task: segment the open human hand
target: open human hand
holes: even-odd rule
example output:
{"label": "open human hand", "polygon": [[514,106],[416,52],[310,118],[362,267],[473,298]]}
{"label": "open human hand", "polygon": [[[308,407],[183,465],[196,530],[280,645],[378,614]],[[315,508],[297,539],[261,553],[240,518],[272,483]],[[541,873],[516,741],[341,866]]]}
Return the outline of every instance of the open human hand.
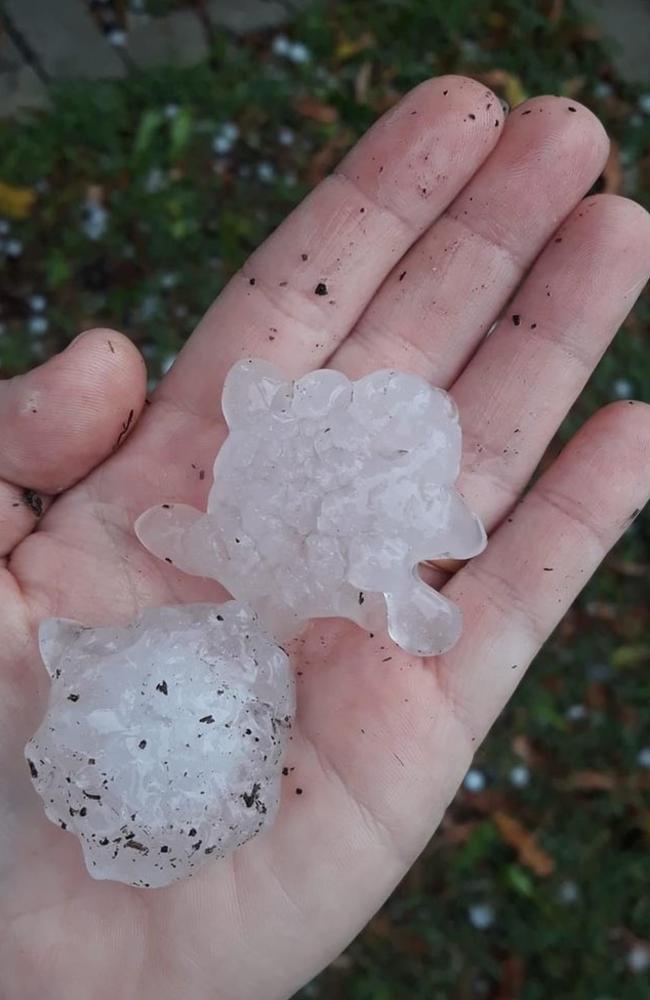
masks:
{"label": "open human hand", "polygon": [[[538,650],[607,551],[646,501],[650,490],[650,406],[624,401],[594,416],[522,499],[523,493],[551,438],[636,298],[650,271],[650,219],[642,208],[622,198],[586,195],[608,156],[606,135],[589,110],[564,98],[538,97],[516,108],[504,124],[500,101],[479,82],[444,76],[421,85],[379,122],[237,274],[207,314],[146,407],[144,365],[133,345],[118,333],[94,329],[41,368],[0,386],[0,557],[0,775],[0,993],[4,1000],[176,1000],[253,1000],[287,997],[342,950],[392,890],[431,836],[476,750]],[[385,638],[339,621],[315,621],[292,650],[297,676],[298,712],[278,820],[272,830],[190,880],[151,892],[89,878],[77,841],[45,820],[21,751],[40,719],[47,683],[34,638],[42,617],[69,617],[91,625],[130,620],[142,606],[223,599],[216,584],[184,575],[149,555],[136,540],[132,526],[140,512],[164,499],[204,506],[216,447],[225,434],[218,402],[223,377],[236,358],[267,357],[290,375],[329,365],[355,377],[384,366],[414,372],[451,391],[460,409],[465,451],[459,488],[491,534],[487,551],[449,578],[443,591],[461,606],[465,622],[462,639],[448,655],[423,661],[402,653]]]}

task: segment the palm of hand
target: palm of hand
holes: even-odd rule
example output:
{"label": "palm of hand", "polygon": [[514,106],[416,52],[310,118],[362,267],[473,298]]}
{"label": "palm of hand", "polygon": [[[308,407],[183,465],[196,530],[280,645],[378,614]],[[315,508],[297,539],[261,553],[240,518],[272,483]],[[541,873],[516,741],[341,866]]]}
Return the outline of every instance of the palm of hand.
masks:
{"label": "palm of hand", "polygon": [[[562,417],[642,287],[650,242],[650,226],[643,210],[619,198],[582,198],[601,169],[607,147],[600,126],[586,110],[559,99],[540,98],[516,110],[503,130],[496,98],[473,81],[444,77],[420,87],[380,124],[250,261],[212,308],[145,412],[142,362],[124,337],[97,330],[41,369],[2,389],[8,445],[0,447],[0,485],[9,513],[0,526],[6,562],[0,583],[4,634],[0,679],[0,974],[7,999],[112,997],[279,997],[288,995],[342,949],[398,881],[431,835],[479,743],[537,650],[609,546],[646,499],[650,407],[612,406],[593,418],[510,517],[510,512]],[[219,385],[232,360],[247,355],[268,357],[291,375],[327,363],[354,377],[378,367],[403,367],[453,389],[466,435],[461,489],[493,534],[487,553],[449,580],[446,590],[463,608],[466,631],[448,656],[417,662],[378,637],[341,622],[315,622],[293,650],[299,705],[279,819],[271,832],[187,882],[149,893],[87,877],[76,842],[45,821],[22,760],[22,746],[38,721],[46,679],[33,640],[35,624],[44,616],[73,617],[92,624],[131,618],[142,605],[222,599],[218,586],[184,575],[148,556],[131,529],[137,514],[163,498],[204,506],[215,448],[225,432],[218,411]],[[14,483],[52,494],[68,486],[31,534],[33,518]],[[512,305],[488,341],[484,335],[535,260]],[[109,453],[132,409],[135,431],[114,455]],[[313,295],[321,281],[328,295]]]}

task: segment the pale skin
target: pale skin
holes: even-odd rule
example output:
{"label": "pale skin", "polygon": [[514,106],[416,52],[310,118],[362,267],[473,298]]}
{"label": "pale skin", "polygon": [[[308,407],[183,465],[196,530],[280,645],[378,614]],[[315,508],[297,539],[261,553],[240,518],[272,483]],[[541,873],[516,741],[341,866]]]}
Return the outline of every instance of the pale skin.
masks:
{"label": "pale skin", "polygon": [[[137,1000],[287,998],[342,950],[397,884],[434,831],[485,735],[550,632],[650,493],[650,406],[622,400],[595,415],[518,504],[544,449],[642,289],[650,267],[650,219],[641,207],[623,198],[585,196],[607,158],[607,136],[589,110],[564,98],[538,97],[515,109],[504,124],[498,99],[475,81],[449,76],[422,84],[371,131],[337,169],[257,252],[211,308],[147,407],[144,366],[134,346],[117,332],[94,329],[41,368],[0,386],[0,542],[3,565],[0,578],[0,990],[4,1000]],[[291,376],[328,364],[354,378],[383,366],[413,371],[450,390],[459,405],[465,440],[460,488],[491,534],[487,551],[447,580],[443,591],[461,605],[465,624],[460,643],[445,657],[420,661],[345,622],[316,622],[293,648],[299,705],[279,818],[273,830],[191,880],[148,892],[87,877],[76,840],[47,821],[31,785],[21,748],[38,723],[48,683],[34,643],[38,620],[57,615],[93,624],[129,620],[141,606],[222,598],[217,585],[184,575],[149,555],[135,539],[132,523],[143,510],[166,499],[204,506],[215,450],[225,434],[219,409],[220,385],[231,363],[244,356],[268,358]],[[43,494],[46,509],[39,521],[21,497],[25,487]],[[120,435],[133,410],[129,436]]]}

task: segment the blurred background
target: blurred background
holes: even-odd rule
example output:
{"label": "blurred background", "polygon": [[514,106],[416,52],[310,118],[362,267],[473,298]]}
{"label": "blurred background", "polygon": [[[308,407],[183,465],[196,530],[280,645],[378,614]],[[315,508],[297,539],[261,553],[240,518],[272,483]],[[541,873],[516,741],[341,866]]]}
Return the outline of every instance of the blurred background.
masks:
{"label": "blurred background", "polygon": [[[647,0],[507,0],[497,5],[485,0],[236,0],[0,0],[0,374],[6,378],[44,360],[89,325],[110,325],[127,332],[146,356],[153,388],[212,299],[257,244],[335,163],[363,130],[409,88],[434,73],[463,72],[483,80],[512,105],[539,91],[560,93],[584,102],[603,119],[612,137],[612,154],[596,189],[626,194],[650,206],[650,5]],[[367,1000],[648,1000],[650,987],[650,516],[641,514],[558,630],[478,757],[440,831],[394,895],[352,947],[298,997]],[[595,408],[615,398],[650,398],[650,300],[645,296],[570,416],[545,461]]]}

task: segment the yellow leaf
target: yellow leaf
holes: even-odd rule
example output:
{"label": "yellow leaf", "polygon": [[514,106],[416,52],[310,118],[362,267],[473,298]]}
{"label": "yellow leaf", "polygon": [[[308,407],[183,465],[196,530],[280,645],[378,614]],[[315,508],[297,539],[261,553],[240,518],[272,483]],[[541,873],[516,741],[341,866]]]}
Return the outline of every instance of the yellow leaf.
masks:
{"label": "yellow leaf", "polygon": [[356,39],[343,38],[339,43],[335,51],[335,56],[339,62],[345,61],[366,50],[374,44],[374,38],[371,33],[367,32]]}
{"label": "yellow leaf", "polygon": [[501,92],[510,106],[515,107],[527,99],[528,95],[524,88],[522,83],[518,76],[502,69],[495,69],[483,75],[482,79],[488,86],[492,87]]}
{"label": "yellow leaf", "polygon": [[617,648],[611,658],[613,666],[618,669],[621,669],[641,663],[650,659],[650,647],[646,645],[628,645]]}
{"label": "yellow leaf", "polygon": [[0,180],[0,214],[13,219],[23,219],[29,216],[35,202],[37,195],[33,189],[16,187],[4,182]]}

